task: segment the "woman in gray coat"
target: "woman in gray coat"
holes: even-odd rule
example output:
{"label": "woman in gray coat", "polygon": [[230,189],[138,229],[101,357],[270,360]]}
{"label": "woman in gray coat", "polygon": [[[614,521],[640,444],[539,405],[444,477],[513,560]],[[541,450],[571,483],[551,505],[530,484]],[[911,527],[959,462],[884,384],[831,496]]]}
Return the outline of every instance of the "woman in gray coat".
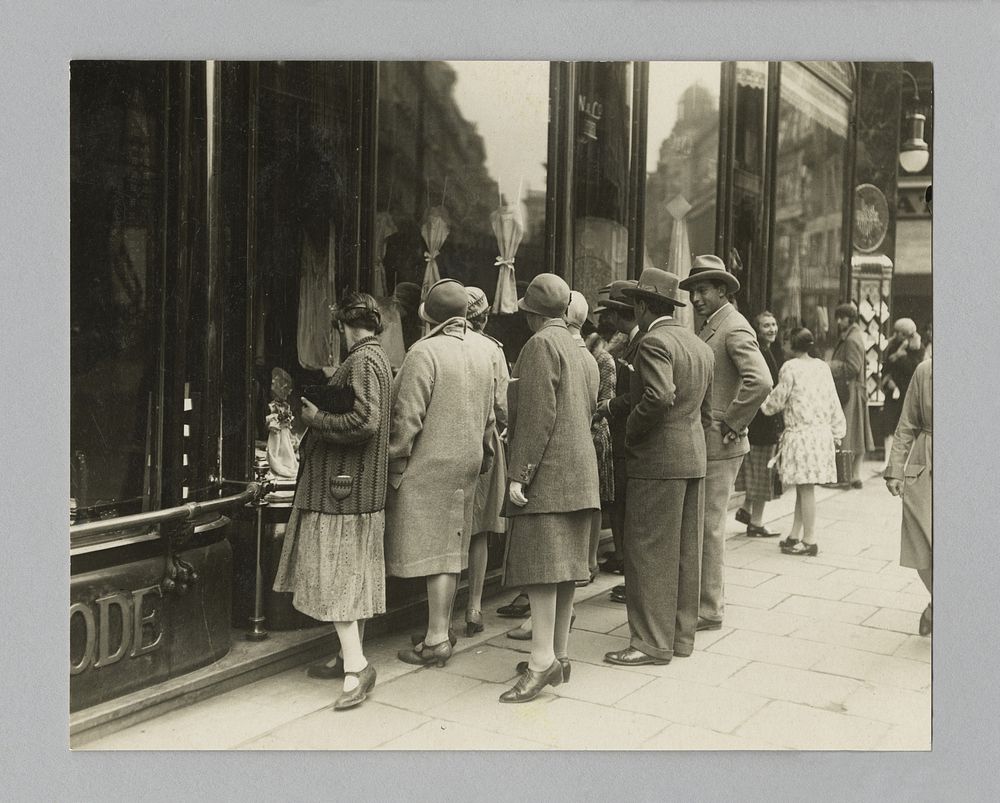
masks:
{"label": "woman in gray coat", "polygon": [[468,302],[466,289],[456,280],[444,279],[429,288],[420,316],[435,328],[409,349],[393,384],[393,401],[389,448],[389,490],[386,505],[386,572],[397,577],[426,577],[429,615],[425,636],[412,649],[399,652],[398,657],[406,663],[444,665],[450,656],[449,624],[458,578],[465,563],[473,526],[474,501],[478,476],[491,468],[494,421],[493,366],[488,353],[470,337],[465,316]]}
{"label": "woman in gray coat", "polygon": [[522,350],[511,379],[508,410],[510,429],[509,485],[511,528],[506,559],[505,586],[523,588],[532,602],[532,649],[530,658],[515,686],[500,696],[500,702],[519,703],[534,699],[546,685],[556,685],[568,679],[570,666],[566,655],[576,581],[589,578],[588,554],[591,518],[600,507],[597,459],[591,436],[591,422],[597,403],[599,372],[593,357],[574,340],[563,317],[570,300],[570,287],[555,274],[541,274],[532,280],[519,304],[534,334]]}

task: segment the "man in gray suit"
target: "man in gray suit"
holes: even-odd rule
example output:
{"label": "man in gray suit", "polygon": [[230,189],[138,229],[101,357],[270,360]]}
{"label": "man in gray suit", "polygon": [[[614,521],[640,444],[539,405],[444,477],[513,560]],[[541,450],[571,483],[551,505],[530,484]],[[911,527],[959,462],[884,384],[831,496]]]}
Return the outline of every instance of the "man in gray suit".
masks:
{"label": "man in gray suit", "polygon": [[711,406],[712,424],[706,431],[708,467],[705,482],[705,513],[703,546],[701,560],[701,585],[698,630],[715,630],[721,628],[724,612],[724,571],[725,517],[731,492],[743,458],[749,452],[748,425],[772,389],[772,380],[751,325],[729,301],[728,296],[740,289],[739,281],[727,270],[722,260],[713,254],[695,257],[689,276],[680,283],[680,287],[689,291],[692,305],[704,322],[698,335],[714,351],[715,361]]}
{"label": "man in gray suit", "polygon": [[628,489],[626,499],[625,548],[626,601],[631,638],[628,649],[606,653],[605,662],[627,666],[669,663],[673,656],[691,655],[698,615],[700,542],[704,508],[703,487],[706,468],[705,429],[711,422],[710,404],[713,369],[713,351],[672,315],[675,308],[685,304],[678,297],[678,276],[660,269],[644,269],[636,288],[623,291],[634,299],[636,318],[645,334],[637,349],[630,392],[632,407],[626,423]]}

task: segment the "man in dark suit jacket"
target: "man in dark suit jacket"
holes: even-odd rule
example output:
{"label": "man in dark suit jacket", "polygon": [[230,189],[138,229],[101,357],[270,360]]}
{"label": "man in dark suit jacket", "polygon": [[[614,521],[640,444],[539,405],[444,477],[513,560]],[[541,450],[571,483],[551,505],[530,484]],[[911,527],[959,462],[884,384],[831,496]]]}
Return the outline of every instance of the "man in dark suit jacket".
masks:
{"label": "man in dark suit jacket", "polygon": [[[598,405],[598,414],[608,419],[611,434],[614,471],[615,497],[609,510],[614,543],[614,555],[606,560],[602,567],[604,571],[621,573],[624,567],[623,546],[626,488],[627,481],[625,436],[626,420],[631,409],[630,386],[636,352],[643,335],[636,321],[632,299],[622,292],[627,288],[636,288],[636,280],[620,280],[612,283],[607,289],[607,299],[602,301],[594,311],[600,313],[605,312],[610,316],[612,325],[622,334],[629,338],[616,362],[616,396]],[[612,598],[624,603],[624,586],[619,586],[612,590]],[[620,588],[620,594],[615,593]]]}
{"label": "man in dark suit jacket", "polygon": [[713,254],[695,257],[689,276],[679,286],[689,291],[693,308],[704,321],[698,336],[714,351],[715,361],[711,407],[713,422],[706,432],[708,466],[705,483],[705,517],[701,567],[701,599],[698,630],[713,630],[721,628],[724,609],[724,565],[725,519],[730,495],[744,457],[749,451],[747,427],[772,389],[771,375],[760,351],[755,332],[750,324],[730,302],[728,296],[740,289],[739,281],[727,270],[722,260]]}
{"label": "man in dark suit jacket", "polygon": [[636,288],[625,292],[635,298],[636,319],[646,332],[637,350],[631,389],[632,410],[626,424],[628,488],[626,500],[625,548],[626,600],[631,637],[628,649],[606,653],[605,662],[628,666],[669,663],[673,656],[689,656],[693,649],[698,614],[700,544],[704,506],[703,487],[706,468],[705,428],[711,423],[710,405],[713,371],[713,351],[672,315],[675,307],[685,305],[678,297],[678,276],[652,267],[643,271]]}

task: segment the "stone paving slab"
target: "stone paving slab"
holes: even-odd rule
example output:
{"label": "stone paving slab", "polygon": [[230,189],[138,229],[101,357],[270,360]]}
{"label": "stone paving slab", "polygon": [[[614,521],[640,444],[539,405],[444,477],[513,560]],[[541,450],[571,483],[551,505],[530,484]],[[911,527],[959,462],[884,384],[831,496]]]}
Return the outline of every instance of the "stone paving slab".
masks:
{"label": "stone paving slab", "polygon": [[542,743],[443,720],[431,720],[415,729],[388,741],[376,748],[378,750],[434,751],[443,750],[546,750],[552,748]]}
{"label": "stone paving slab", "polygon": [[830,653],[832,648],[828,645],[807,640],[741,630],[735,630],[732,634],[711,646],[712,651],[752,660],[805,669],[811,667]]}
{"label": "stone paving slab", "polygon": [[773,611],[795,614],[818,620],[837,621],[858,624],[868,619],[877,612],[878,608],[874,606],[803,596],[793,595],[787,597],[775,607]]}
{"label": "stone paving slab", "polygon": [[339,712],[329,708],[318,711],[277,728],[260,737],[240,744],[240,749],[259,750],[362,750],[371,749],[413,730],[429,721],[429,717],[379,703],[372,699],[357,708]]}
{"label": "stone paving slab", "polygon": [[791,635],[797,638],[842,647],[869,651],[891,656],[905,641],[905,636],[901,633],[840,622],[824,622],[812,621],[809,625],[801,628]]}
{"label": "stone paving slab", "polygon": [[880,608],[863,622],[864,626],[871,628],[878,628],[895,631],[900,633],[917,635],[920,617],[912,612],[888,608]]}
{"label": "stone paving slab", "polygon": [[795,631],[810,625],[813,620],[808,617],[790,613],[773,610],[763,611],[737,605],[730,604],[726,606],[725,617],[726,624],[735,628],[778,635],[789,635]]}
{"label": "stone paving slab", "polygon": [[673,724],[643,744],[643,748],[649,750],[781,750],[787,749],[756,739],[750,739],[719,732],[704,728]]}
{"label": "stone paving slab", "polygon": [[829,652],[812,667],[814,671],[851,677],[872,683],[876,683],[914,690],[929,688],[931,679],[929,667],[925,662],[846,648],[839,648]]}
{"label": "stone paving slab", "polygon": [[886,736],[891,726],[885,723],[853,716],[825,711],[801,704],[781,701],[774,701],[756,713],[735,732],[737,736],[751,740],[758,739],[790,748],[804,750],[870,750],[882,738]]}
{"label": "stone paving slab", "polygon": [[436,718],[521,738],[531,734],[531,740],[562,749],[634,749],[667,726],[662,720],[642,713],[607,707],[568,698],[560,698],[547,690],[530,704],[498,704],[498,696],[509,688],[505,685],[485,683],[427,712]]}
{"label": "stone paving slab", "polygon": [[764,697],[739,691],[680,680],[670,677],[663,677],[655,680],[619,702],[617,708],[650,714],[674,723],[706,727],[712,730],[727,733],[731,732],[768,702]]}
{"label": "stone paving slab", "polygon": [[788,595],[792,594],[831,600],[842,600],[857,591],[855,586],[843,583],[838,583],[822,578],[815,578],[792,575],[780,575],[766,582],[754,590],[763,591],[775,591]]}
{"label": "stone paving slab", "polygon": [[861,687],[861,683],[855,680],[831,675],[822,675],[804,670],[772,664],[752,663],[739,671],[723,683],[724,687],[773,699],[798,703],[836,712],[844,711],[843,702]]}

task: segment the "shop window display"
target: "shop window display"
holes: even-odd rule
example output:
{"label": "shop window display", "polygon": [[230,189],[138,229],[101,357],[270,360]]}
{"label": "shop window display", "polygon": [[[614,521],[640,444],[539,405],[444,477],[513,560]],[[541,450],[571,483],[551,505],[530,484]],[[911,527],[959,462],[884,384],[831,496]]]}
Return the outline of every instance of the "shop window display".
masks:
{"label": "shop window display", "polygon": [[595,306],[599,289],[612,281],[627,278],[630,153],[633,68],[632,63],[581,63],[576,66],[577,86],[573,176],[574,244],[572,284]]}
{"label": "shop window display", "polygon": [[[518,287],[546,269],[544,262],[550,66],[547,62],[427,62],[381,62],[379,66],[376,255],[372,286],[377,296],[392,296],[402,322],[404,344],[408,345],[414,334],[406,331],[416,306],[405,302],[418,286],[423,291],[435,277],[449,277],[485,290],[493,308],[489,330],[505,343],[509,358],[513,358],[528,334],[520,315],[511,315]],[[498,280],[502,272],[507,276],[498,298]]]}
{"label": "shop window display", "polygon": [[71,439],[71,496],[82,519],[148,511],[156,497],[159,333],[160,323],[160,282],[163,265],[163,126],[164,85],[162,67],[154,63],[74,62],[71,77],[71,267],[70,271]]}
{"label": "shop window display", "polygon": [[840,300],[840,278],[843,267],[842,233],[844,176],[849,114],[848,100],[798,63],[785,62],[781,66],[775,198],[775,224],[773,266],[771,281],[771,305],[783,328],[802,323],[813,331],[820,349],[830,351],[838,338],[832,312]]}
{"label": "shop window display", "polygon": [[715,253],[721,70],[719,62],[689,63],[649,62],[649,78],[643,266],[663,267],[683,277],[689,272],[692,254]]}
{"label": "shop window display", "polygon": [[[351,101],[348,65],[343,62],[269,62],[260,64],[258,111],[258,174],[255,216],[259,279],[255,334],[256,439],[260,448],[269,436],[265,422],[272,399],[272,377],[276,368],[286,372],[294,388],[324,383],[342,360],[342,344],[332,321],[331,308],[354,277],[340,266],[350,264],[355,245],[349,217],[354,200],[350,193],[351,144]],[[292,392],[288,399],[297,417],[299,409],[298,393]],[[296,439],[303,429],[296,417],[291,429]]]}

